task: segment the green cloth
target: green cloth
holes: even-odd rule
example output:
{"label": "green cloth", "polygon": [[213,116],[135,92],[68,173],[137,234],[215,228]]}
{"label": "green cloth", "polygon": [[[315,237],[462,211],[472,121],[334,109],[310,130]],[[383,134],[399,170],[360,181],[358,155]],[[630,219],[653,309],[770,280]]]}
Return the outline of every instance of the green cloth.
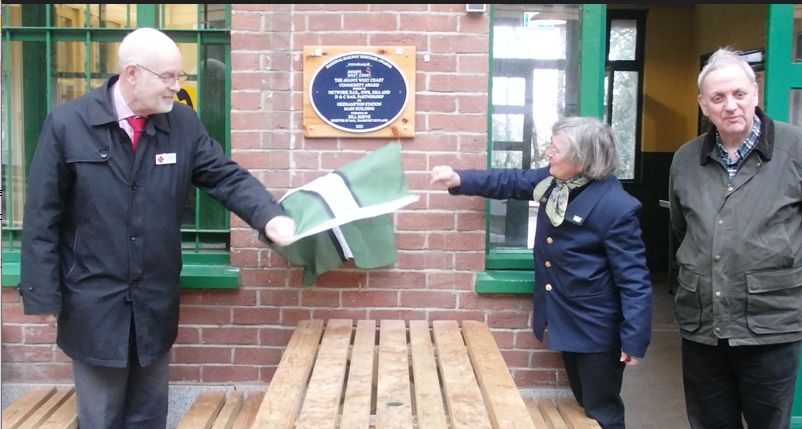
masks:
{"label": "green cloth", "polygon": [[557,179],[552,176],[548,176],[536,185],[533,191],[533,200],[540,201],[554,182],[554,189],[546,202],[545,211],[553,226],[558,226],[562,224],[567,207],[569,194],[570,190],[587,184],[590,180],[583,176],[576,176],[568,180],[563,180]]}
{"label": "green cloth", "polygon": [[304,267],[304,285],[312,285],[319,275],[336,268],[351,259],[358,268],[369,269],[390,265],[396,262],[397,256],[392,212],[418,200],[418,196],[409,194],[401,160],[400,143],[394,142],[367,154],[330,173],[284,195],[280,202],[286,213],[295,220],[297,227],[295,241],[288,246],[270,246],[290,262]]}

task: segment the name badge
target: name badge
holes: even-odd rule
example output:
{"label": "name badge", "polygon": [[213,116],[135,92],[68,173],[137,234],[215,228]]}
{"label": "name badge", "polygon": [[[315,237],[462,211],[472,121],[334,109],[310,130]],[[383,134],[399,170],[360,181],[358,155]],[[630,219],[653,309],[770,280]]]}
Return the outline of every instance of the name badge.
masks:
{"label": "name badge", "polygon": [[160,154],[155,154],[155,164],[158,165],[176,164],[176,153],[164,153]]}

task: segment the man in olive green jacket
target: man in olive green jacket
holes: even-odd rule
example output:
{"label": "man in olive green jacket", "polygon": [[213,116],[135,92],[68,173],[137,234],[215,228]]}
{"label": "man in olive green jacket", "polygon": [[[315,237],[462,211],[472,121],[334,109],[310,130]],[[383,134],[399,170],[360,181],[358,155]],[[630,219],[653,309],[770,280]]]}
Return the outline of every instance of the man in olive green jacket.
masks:
{"label": "man in olive green jacket", "polygon": [[800,355],[802,332],[802,151],[802,129],[770,119],[757,107],[758,91],[753,70],[736,52],[721,48],[710,59],[699,75],[699,106],[713,124],[708,132],[685,144],[675,153],[670,170],[669,189],[672,228],[678,241],[679,286],[675,298],[675,318],[682,336],[682,360],[687,412],[691,428],[742,428],[742,417],[750,428],[773,429],[788,428]]}

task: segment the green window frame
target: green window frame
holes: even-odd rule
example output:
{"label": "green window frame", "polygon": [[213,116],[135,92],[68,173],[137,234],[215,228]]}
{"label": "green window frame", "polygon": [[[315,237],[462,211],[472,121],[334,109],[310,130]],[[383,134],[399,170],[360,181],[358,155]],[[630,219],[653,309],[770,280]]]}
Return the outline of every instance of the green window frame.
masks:
{"label": "green window frame", "polygon": [[[591,116],[604,119],[604,84],[607,23],[606,18],[606,4],[582,4],[580,8],[579,39],[579,84],[578,115]],[[531,294],[534,286],[532,250],[524,248],[492,248],[488,232],[485,249],[485,270],[476,274],[475,291],[480,294]],[[490,12],[491,30],[490,34],[489,65],[490,70],[488,86],[492,95],[493,81],[493,35],[492,27],[495,20],[496,5],[491,5]],[[493,134],[492,126],[488,126],[488,168],[492,164]],[[493,100],[488,96],[488,124],[492,124]],[[487,221],[486,228],[490,232],[490,201],[487,201]]]}
{"label": "green window frame", "polygon": [[[2,9],[3,88],[2,92],[3,150],[2,182],[2,287],[14,287],[19,281],[21,216],[25,181],[40,129],[46,115],[55,105],[81,95],[99,85],[108,77],[117,73],[116,46],[127,33],[137,27],[156,27],[173,38],[184,53],[184,65],[190,76],[189,84],[183,87],[177,98],[195,108],[210,135],[222,145],[226,154],[230,154],[230,38],[231,6],[227,4],[87,4],[81,5],[41,4],[3,4]],[[230,265],[230,223],[228,210],[196,188],[190,199],[182,225],[182,259],[181,286],[185,288],[237,288],[239,283],[239,269]]]}
{"label": "green window frame", "polygon": [[[764,104],[766,113],[775,120],[790,122],[798,126],[802,126],[802,121],[799,119],[802,107],[793,105],[792,98],[798,97],[802,91],[802,5],[788,4],[770,4],[768,8],[766,50]],[[802,429],[802,377],[798,377],[796,386],[791,414],[791,429]],[[794,116],[790,115],[793,108]]]}

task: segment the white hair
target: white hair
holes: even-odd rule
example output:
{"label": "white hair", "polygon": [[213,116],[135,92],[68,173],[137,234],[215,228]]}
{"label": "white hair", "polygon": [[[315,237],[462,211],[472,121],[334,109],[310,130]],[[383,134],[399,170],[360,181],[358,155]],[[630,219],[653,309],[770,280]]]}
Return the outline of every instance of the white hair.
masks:
{"label": "white hair", "polygon": [[731,65],[736,65],[740,67],[748,78],[751,83],[755,83],[756,79],[755,74],[748,62],[741,56],[741,52],[726,47],[722,47],[712,54],[698,76],[697,85],[699,91],[701,94],[702,83],[709,73],[713,72]]}
{"label": "white hair", "polygon": [[127,65],[134,64],[140,64],[147,63],[152,60],[155,55],[173,50],[178,52],[178,47],[172,39],[162,32],[156,29],[147,27],[143,27],[135,30],[128,34],[120,43],[118,49],[118,66],[121,73]]}

